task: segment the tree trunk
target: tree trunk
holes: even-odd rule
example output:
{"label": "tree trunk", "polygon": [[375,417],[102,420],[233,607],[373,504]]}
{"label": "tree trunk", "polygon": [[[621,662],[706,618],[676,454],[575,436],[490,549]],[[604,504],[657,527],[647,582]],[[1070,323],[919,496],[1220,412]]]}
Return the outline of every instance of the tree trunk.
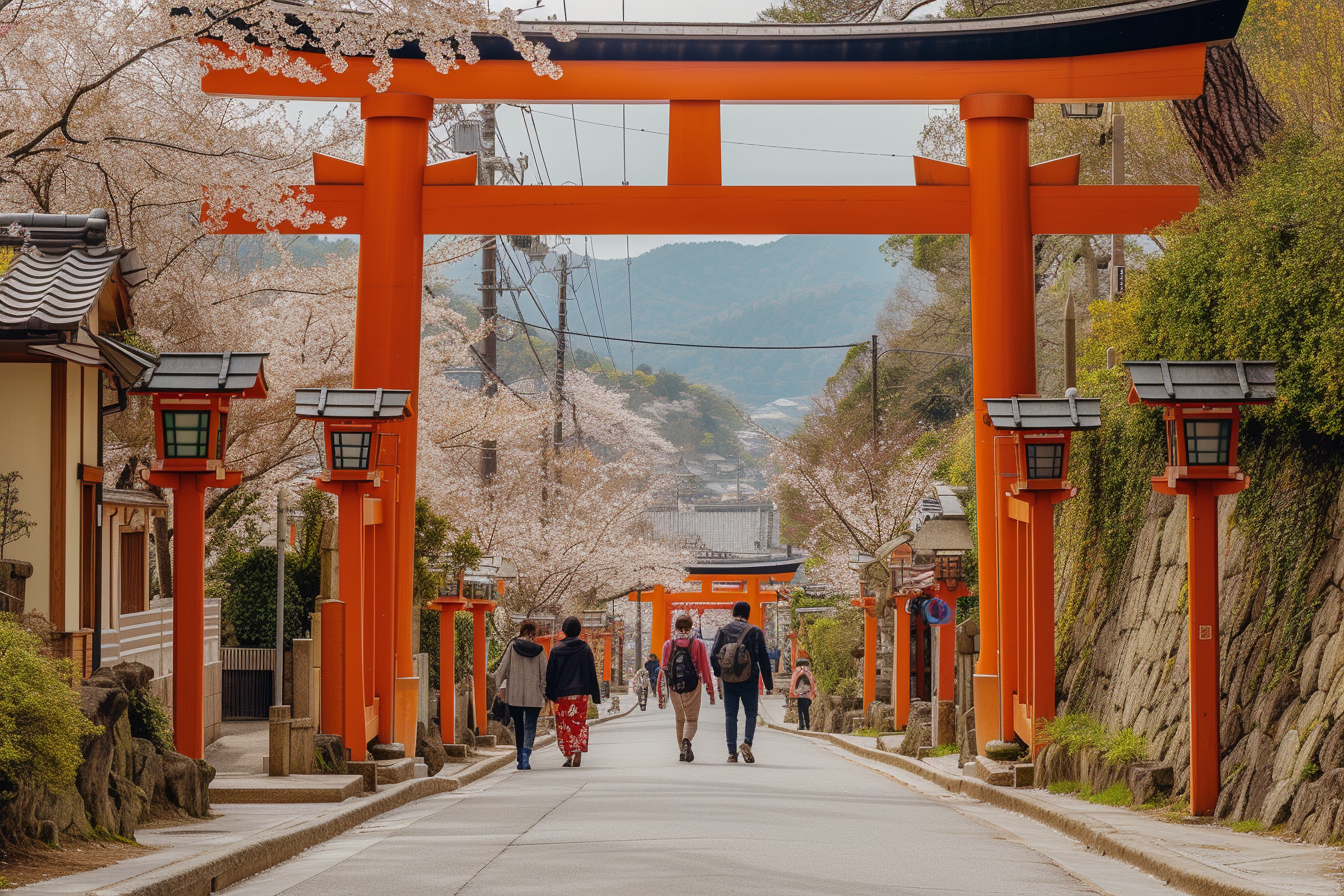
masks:
{"label": "tree trunk", "polygon": [[1282,119],[1259,89],[1235,43],[1207,48],[1203,95],[1193,100],[1173,101],[1172,106],[1179,124],[1211,184],[1220,189],[1227,189],[1255,161],[1263,157],[1263,146],[1282,124]]}
{"label": "tree trunk", "polygon": [[156,564],[158,573],[160,598],[170,598],[174,597],[172,556],[170,544],[170,532],[168,520],[164,514],[153,518],[153,532]]}

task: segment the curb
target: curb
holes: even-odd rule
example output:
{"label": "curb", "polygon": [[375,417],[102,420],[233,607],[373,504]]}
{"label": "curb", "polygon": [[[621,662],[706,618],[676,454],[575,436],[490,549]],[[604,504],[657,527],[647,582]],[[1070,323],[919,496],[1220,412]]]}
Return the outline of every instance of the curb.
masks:
{"label": "curb", "polygon": [[[92,891],[92,896],[207,896],[286,861],[306,850],[346,832],[380,815],[426,797],[454,791],[515,762],[515,756],[511,752],[475,764],[456,776],[422,778],[407,782],[395,790],[378,793],[320,819],[300,824],[272,837],[224,846]],[[538,739],[537,744],[544,747],[554,740],[553,735]]]}
{"label": "curb", "polygon": [[765,726],[787,734],[824,740],[853,754],[912,773],[945,789],[1022,815],[1049,826],[1102,855],[1121,860],[1193,896],[1265,896],[1268,891],[1257,888],[1240,879],[1216,871],[1203,864],[1172,854],[1159,854],[1144,839],[1109,828],[1090,824],[1067,812],[1022,793],[993,786],[977,779],[950,775],[911,758],[854,744],[827,733],[796,731],[761,717]]}

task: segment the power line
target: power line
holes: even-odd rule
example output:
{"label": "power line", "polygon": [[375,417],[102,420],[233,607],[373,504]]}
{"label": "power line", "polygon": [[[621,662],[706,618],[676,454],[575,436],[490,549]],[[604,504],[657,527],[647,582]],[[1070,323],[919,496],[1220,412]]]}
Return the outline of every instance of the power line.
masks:
{"label": "power line", "polygon": [[[762,143],[742,141],[720,140],[722,144],[753,147],[836,154],[891,158],[913,158],[913,154],[884,153],[880,152],[847,150]],[[590,120],[574,118],[573,114],[569,117],[573,126],[579,123],[594,126],[627,130],[625,126]],[[662,136],[670,136],[667,132],[643,128],[628,128],[639,132]],[[542,115],[564,119],[565,116],[547,112],[528,109],[532,115]]]}
{"label": "power line", "polygon": [[[712,349],[773,351],[778,350],[798,350],[847,349],[867,345],[867,343],[855,343],[820,345],[757,346],[741,345],[704,344],[649,340],[618,337],[599,337],[594,338],[606,338],[612,341],[661,346]],[[959,353],[936,352],[917,350],[905,350],[919,353],[964,356]],[[593,338],[590,334],[577,332],[567,328],[566,333],[571,336],[586,336]],[[528,327],[527,321],[501,318]],[[558,332],[549,325],[543,328],[549,330],[554,334]]]}

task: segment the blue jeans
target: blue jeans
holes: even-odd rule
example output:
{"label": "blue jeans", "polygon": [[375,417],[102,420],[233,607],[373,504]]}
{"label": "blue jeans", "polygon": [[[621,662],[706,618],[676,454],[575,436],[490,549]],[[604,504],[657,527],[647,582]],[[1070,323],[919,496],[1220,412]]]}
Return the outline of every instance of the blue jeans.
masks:
{"label": "blue jeans", "polygon": [[541,711],[541,707],[523,707],[510,705],[510,711],[514,725],[515,738],[518,754],[521,759],[523,749],[532,750],[534,742],[538,718]]}
{"label": "blue jeans", "polygon": [[726,731],[729,754],[736,754],[738,750],[737,732],[738,728],[738,714],[739,702],[745,715],[745,735],[743,740],[747,745],[752,745],[758,714],[759,694],[754,680],[749,688],[739,690],[727,685],[724,688],[724,696],[726,719]]}

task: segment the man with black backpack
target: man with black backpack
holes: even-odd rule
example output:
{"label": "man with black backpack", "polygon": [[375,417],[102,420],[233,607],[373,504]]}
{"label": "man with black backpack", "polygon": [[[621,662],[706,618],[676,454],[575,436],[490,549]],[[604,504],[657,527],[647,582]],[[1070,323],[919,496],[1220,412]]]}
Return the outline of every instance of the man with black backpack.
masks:
{"label": "man with black backpack", "polygon": [[[752,744],[758,715],[760,687],[772,691],[773,682],[763,631],[749,622],[750,604],[740,600],[733,606],[733,620],[718,631],[711,654],[713,672],[722,680],[726,715],[726,731],[730,763],[737,763],[739,752],[746,763],[754,763]],[[738,712],[739,704],[746,716],[743,743],[737,744]]]}
{"label": "man with black backpack", "polygon": [[698,718],[702,700],[701,687],[709,692],[711,704],[715,702],[712,673],[704,643],[692,633],[692,619],[687,615],[681,615],[676,619],[674,636],[664,643],[658,687],[659,708],[664,708],[669,701],[673,704],[676,723],[676,735],[680,750],[680,761],[694,762],[692,742],[698,727]]}

